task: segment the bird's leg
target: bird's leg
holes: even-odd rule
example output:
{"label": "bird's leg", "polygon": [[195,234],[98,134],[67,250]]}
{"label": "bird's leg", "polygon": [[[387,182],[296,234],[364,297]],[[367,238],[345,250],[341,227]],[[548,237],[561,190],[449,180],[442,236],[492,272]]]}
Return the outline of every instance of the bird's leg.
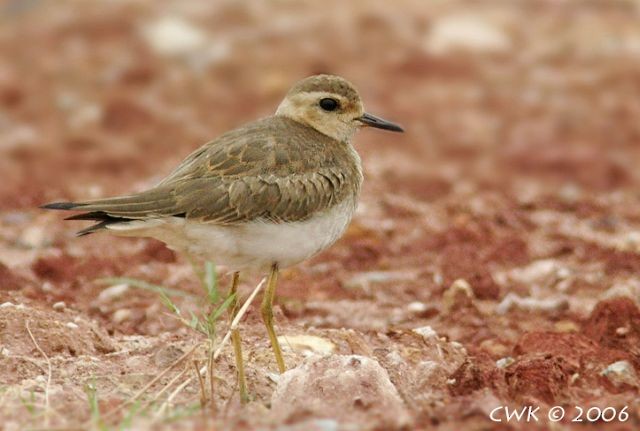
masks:
{"label": "bird's leg", "polygon": [[277,264],[273,264],[270,271],[266,288],[261,307],[261,312],[271,343],[272,347],[280,373],[285,373],[285,366],[280,346],[273,325],[273,303],[275,295],[278,272],[278,268]]}
{"label": "bird's leg", "polygon": [[[246,403],[249,399],[247,391],[245,371],[242,352],[241,339],[239,329],[232,330],[231,337],[234,350],[235,360],[239,385],[239,391],[241,403]],[[229,306],[231,320],[232,322],[238,311],[238,305],[237,290],[239,278],[239,272],[234,272],[232,278],[232,282],[230,294],[235,296],[234,297]]]}

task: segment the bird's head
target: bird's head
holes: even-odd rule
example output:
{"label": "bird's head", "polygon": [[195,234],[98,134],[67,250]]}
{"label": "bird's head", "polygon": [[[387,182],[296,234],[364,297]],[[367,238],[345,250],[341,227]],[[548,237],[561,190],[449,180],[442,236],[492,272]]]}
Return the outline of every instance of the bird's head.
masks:
{"label": "bird's head", "polygon": [[322,133],[339,141],[348,142],[360,127],[372,127],[399,132],[404,131],[401,127],[393,123],[365,112],[362,101],[357,91],[351,83],[340,77],[332,75],[315,75],[302,80],[295,84],[289,91],[277,110],[276,115],[287,117],[299,122],[310,126]]}

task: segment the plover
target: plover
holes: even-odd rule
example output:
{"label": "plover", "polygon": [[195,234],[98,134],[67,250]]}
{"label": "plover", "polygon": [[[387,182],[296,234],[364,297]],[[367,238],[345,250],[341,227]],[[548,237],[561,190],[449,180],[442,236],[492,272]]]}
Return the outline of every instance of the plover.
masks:
{"label": "plover", "polygon": [[[329,247],[343,234],[354,213],[363,177],[360,158],[351,143],[355,131],[366,126],[398,132],[404,131],[400,126],[365,112],[360,96],[352,84],[339,76],[317,75],[303,79],[291,88],[273,116],[258,120],[226,133],[193,152],[168,176],[151,189],[127,196],[76,202],[57,202],[42,206],[47,209],[84,211],[68,220],[92,220],[98,223],[80,231],[79,236],[104,230],[117,235],[156,238],[178,252],[212,261],[233,271],[231,292],[236,293],[239,272],[248,270],[268,272],[268,279],[261,307],[261,312],[280,372],[285,372],[285,365],[273,325],[272,307],[279,269],[294,265]],[[239,331],[232,336],[234,346],[241,396],[247,397]]]}

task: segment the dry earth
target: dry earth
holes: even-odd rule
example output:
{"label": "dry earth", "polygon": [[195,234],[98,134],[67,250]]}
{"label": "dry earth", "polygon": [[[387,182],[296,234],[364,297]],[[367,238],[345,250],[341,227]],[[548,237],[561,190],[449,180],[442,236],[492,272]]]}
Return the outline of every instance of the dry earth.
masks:
{"label": "dry earth", "polygon": [[[517,2],[331,1],[319,2],[65,1],[9,0],[0,6],[0,429],[99,428],[96,409],[109,427],[213,429],[344,430],[377,429],[640,429],[640,311],[640,3],[620,1]],[[132,409],[123,404],[156,375],[204,339],[169,314],[157,294],[126,285],[106,286],[95,280],[115,276],[133,277],[199,296],[201,290],[189,264],[156,241],[94,235],[78,239],[73,235],[82,225],[36,208],[47,201],[112,195],[141,189],[154,183],[195,147],[228,129],[273,111],[291,82],[318,71],[342,74],[358,85],[370,111],[401,122],[408,132],[402,136],[364,131],[356,139],[367,172],[362,202],[347,235],[328,251],[282,275],[277,308],[278,332],[284,335],[288,373],[279,378],[255,305],[242,323],[252,402],[243,407],[238,401],[231,350],[227,348],[217,363],[216,411],[198,409],[199,389],[195,380],[159,412],[170,391],[158,393],[172,379],[183,381],[195,375],[191,361],[170,371],[141,398],[152,406],[127,418]],[[497,406],[520,407],[540,406],[539,422],[492,422],[488,415]],[[571,422],[577,407],[627,411],[626,421]],[[555,404],[567,409],[565,420],[550,425],[545,414]],[[185,312],[204,307],[195,296],[175,299]],[[259,278],[243,278],[242,295],[248,294]],[[191,356],[203,362],[205,351],[200,347]]]}

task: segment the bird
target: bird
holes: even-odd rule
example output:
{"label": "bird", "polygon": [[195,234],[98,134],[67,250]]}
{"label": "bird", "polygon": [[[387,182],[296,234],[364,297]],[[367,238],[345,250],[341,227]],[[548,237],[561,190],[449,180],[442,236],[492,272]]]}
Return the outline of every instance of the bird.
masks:
{"label": "bird", "polygon": [[[396,132],[404,132],[399,125],[366,112],[360,96],[353,84],[339,76],[322,74],[304,78],[291,87],[273,115],[249,123],[223,134],[192,152],[170,174],[148,190],[124,196],[75,202],[56,202],[43,205],[44,209],[83,211],[65,219],[95,221],[93,225],[78,232],[79,237],[101,231],[121,236],[150,237],[162,241],[170,248],[191,258],[202,258],[224,266],[232,273],[230,293],[236,295],[240,271],[268,273],[264,295],[260,309],[279,372],[284,373],[286,368],[273,324],[273,305],[279,271],[308,259],[329,247],[343,235],[355,211],[363,180],[361,159],[352,144],[352,138],[359,129],[370,127]],[[247,400],[246,384],[240,334],[237,328],[232,335],[241,400]]]}

